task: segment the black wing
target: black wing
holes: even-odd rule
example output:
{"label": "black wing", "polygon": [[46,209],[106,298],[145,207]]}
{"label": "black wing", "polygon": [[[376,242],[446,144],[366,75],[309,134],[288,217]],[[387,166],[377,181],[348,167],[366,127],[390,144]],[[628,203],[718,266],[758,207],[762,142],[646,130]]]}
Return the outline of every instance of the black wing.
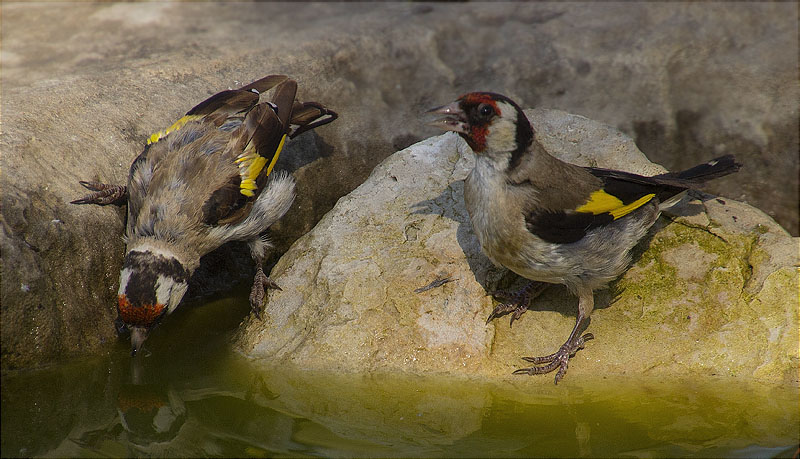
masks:
{"label": "black wing", "polygon": [[622,171],[597,168],[585,168],[593,175],[601,179],[604,187],[593,192],[587,198],[585,203],[574,209],[538,209],[526,215],[525,219],[528,230],[545,241],[556,243],[571,243],[579,241],[591,230],[601,227],[626,216],[655,199],[662,202],[690,188],[696,187],[709,180],[736,172],[741,166],[732,155],[726,155],[680,172],[672,172],[649,177]]}
{"label": "black wing", "polygon": [[573,209],[538,209],[528,214],[525,219],[528,230],[539,238],[551,243],[571,243],[579,241],[591,230],[607,225],[630,214],[655,199],[660,201],[681,192],[684,188],[672,185],[666,185],[650,177],[618,171],[594,168],[585,168],[593,175],[601,179],[602,187],[591,192],[580,206]]}
{"label": "black wing", "polygon": [[228,182],[211,194],[202,207],[204,223],[211,225],[236,223],[247,217],[253,204],[266,185],[268,176],[278,158],[288,132],[297,86],[295,81],[286,79],[278,84],[271,101],[253,105],[247,112],[241,126],[232,133],[232,150],[229,156],[238,166],[239,173],[232,175]]}

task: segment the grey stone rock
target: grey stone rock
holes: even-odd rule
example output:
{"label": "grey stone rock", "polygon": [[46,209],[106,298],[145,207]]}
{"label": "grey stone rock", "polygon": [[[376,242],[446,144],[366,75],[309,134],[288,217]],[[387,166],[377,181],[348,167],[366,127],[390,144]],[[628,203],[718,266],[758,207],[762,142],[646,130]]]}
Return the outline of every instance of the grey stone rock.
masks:
{"label": "grey stone rock", "polygon": [[[286,73],[299,80],[301,97],[326,103],[343,115],[336,123],[300,137],[283,153],[280,167],[291,171],[299,182],[297,203],[272,233],[278,255],[310,228],[344,195],[360,184],[378,163],[392,153],[434,133],[418,120],[424,110],[470,90],[491,90],[507,94],[526,105],[556,108],[604,121],[630,134],[647,154],[675,170],[717,154],[735,153],[746,166],[737,178],[715,182],[708,190],[757,204],[797,235],[798,117],[796,3],[743,4],[429,4],[143,3],[68,4],[2,3],[2,198],[0,244],[2,251],[2,369],[28,367],[63,357],[103,350],[113,338],[114,296],[122,254],[123,208],[77,208],[66,203],[85,192],[76,182],[88,178],[121,183],[147,135],[164,128],[196,103],[219,90],[238,86],[270,73]],[[250,275],[252,267],[242,247],[216,254],[212,265],[225,264],[228,277],[211,268],[192,290],[217,290]]]}
{"label": "grey stone rock", "polygon": [[[395,154],[376,167],[369,179],[339,202],[312,231],[299,239],[279,261],[270,275],[284,290],[270,292],[263,320],[249,319],[241,329],[236,344],[246,355],[275,364],[288,363],[309,369],[348,372],[391,371],[501,377],[524,364],[520,355],[546,355],[557,350],[573,326],[577,300],[562,287],[550,287],[511,328],[506,318],[483,323],[495,304],[487,293],[502,285],[505,270],[493,266],[481,252],[463,203],[463,181],[475,158],[457,135],[450,133],[423,141]],[[796,270],[798,240],[760,211],[737,201],[696,193],[694,197],[671,209],[673,215],[660,218],[648,241],[640,246],[636,263],[610,290],[599,291],[590,329],[596,338],[573,358],[567,378],[630,373],[652,376],[721,374],[766,380],[775,383],[797,382],[798,351],[797,280]],[[527,112],[541,142],[554,154],[577,164],[621,169],[639,173],[658,173],[664,169],[647,161],[631,139],[609,126],[562,112],[537,109]],[[418,294],[415,290],[443,277],[452,281]],[[538,379],[551,385],[552,375]]]}

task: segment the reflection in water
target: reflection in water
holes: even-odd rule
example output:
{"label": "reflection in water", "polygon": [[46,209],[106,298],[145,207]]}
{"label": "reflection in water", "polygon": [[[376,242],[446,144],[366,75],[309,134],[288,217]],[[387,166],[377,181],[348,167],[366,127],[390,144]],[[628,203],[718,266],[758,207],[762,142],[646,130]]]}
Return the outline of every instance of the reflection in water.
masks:
{"label": "reflection in water", "polygon": [[118,399],[118,407],[121,425],[128,434],[127,440],[133,444],[145,446],[151,443],[169,441],[175,438],[178,431],[186,419],[186,412],[184,404],[174,391],[168,390],[166,394],[160,392],[156,386],[146,386],[122,385]]}
{"label": "reflection in water", "polygon": [[[177,371],[167,380],[153,380],[144,369],[135,385],[129,378],[138,373],[116,359],[106,360],[107,384],[86,394],[107,394],[98,402],[78,396],[64,408],[78,412],[62,432],[45,440],[34,432],[14,438],[7,434],[9,422],[30,423],[20,405],[3,400],[3,455],[204,456],[270,456],[279,455],[350,456],[603,456],[616,455],[651,456],[722,455],[792,453],[791,447],[797,440],[796,388],[780,390],[751,385],[734,389],[727,380],[701,384],[621,381],[582,385],[528,385],[529,379],[498,384],[436,377],[325,374],[281,368],[261,369],[228,354],[211,373]],[[51,392],[35,384],[37,403],[53,407],[64,398],[64,388]],[[85,368],[61,380],[79,390]],[[55,374],[40,373],[38,381],[54,380]]]}
{"label": "reflection in water", "polygon": [[186,411],[183,402],[174,392],[169,390],[165,393],[156,386],[125,384],[121,386],[117,401],[118,415],[109,425],[100,429],[88,431],[72,441],[89,450],[101,452],[105,443],[112,442],[127,445],[129,454],[137,455],[147,452],[149,446],[156,443],[165,443],[174,440],[186,420]]}
{"label": "reflection in water", "polygon": [[[71,451],[94,452],[100,454],[115,454],[107,449],[113,445],[113,451],[124,451],[123,455],[140,455],[152,453],[154,445],[168,444],[176,439],[187,418],[185,404],[176,391],[168,384],[160,384],[156,382],[148,382],[145,373],[146,366],[139,357],[132,359],[123,356],[106,361],[109,377],[104,391],[108,393],[116,392],[115,407],[117,415],[98,427],[89,427],[81,434],[79,425],[72,429],[72,434],[59,448],[67,448],[63,452]],[[70,448],[70,442],[79,447],[76,451]]]}
{"label": "reflection in water", "polygon": [[299,456],[494,456],[517,457],[544,456],[791,456],[797,450],[799,419],[796,387],[774,388],[736,380],[678,381],[633,380],[629,378],[566,381],[558,386],[532,378],[510,378],[495,382],[403,375],[348,375],[298,370],[287,367],[266,368],[251,364],[229,351],[227,331],[235,328],[246,309],[225,322],[219,318],[231,316],[230,302],[193,309],[152,336],[149,355],[132,360],[123,341],[107,356],[39,371],[2,377],[2,456]]}

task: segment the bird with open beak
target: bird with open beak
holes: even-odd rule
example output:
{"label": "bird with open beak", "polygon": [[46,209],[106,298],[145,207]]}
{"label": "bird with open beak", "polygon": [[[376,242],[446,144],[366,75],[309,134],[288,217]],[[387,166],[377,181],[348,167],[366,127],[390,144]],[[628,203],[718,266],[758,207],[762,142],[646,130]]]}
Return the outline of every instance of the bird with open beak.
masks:
{"label": "bird with open beak", "polygon": [[[257,268],[249,300],[253,311],[258,316],[265,294],[265,288],[279,288],[264,274],[262,265],[270,244],[261,234],[288,211],[294,199],[294,180],[285,173],[271,175],[286,140],[337,119],[337,114],[315,102],[296,101],[297,82],[283,75],[270,75],[238,89],[222,91],[201,102],[168,128],[150,136],[143,151],[131,164],[127,185],[112,185],[96,182],[80,182],[94,193],[72,202],[76,204],[96,204],[127,203],[126,252],[121,272],[117,306],[120,321],[130,330],[132,354],[136,354],[152,329],[179,305],[187,289],[189,278],[198,266],[201,257],[229,241],[247,241]],[[273,89],[271,97],[266,97],[266,92]]]}
{"label": "bird with open beak", "polygon": [[494,309],[486,321],[511,313],[511,323],[527,311],[529,303],[547,284],[564,284],[578,299],[578,311],[575,325],[565,343],[554,353],[540,357],[523,357],[534,366],[515,370],[516,374],[542,374],[557,370],[555,380],[556,385],[567,372],[569,359],[594,336],[590,333],[582,334],[588,326],[594,305],[593,291],[604,287],[627,269],[631,261],[631,249],[644,237],[663,209],[678,202],[687,189],[698,187],[709,180],[736,172],[740,166],[729,154],[684,171],[648,177],[621,171],[578,166],[556,159],[537,141],[535,131],[520,106],[503,95],[487,92],[473,92],[429,112],[444,116],[429,124],[443,130],[457,132],[476,155],[476,164],[465,180],[464,196],[473,229],[485,254],[496,264],[508,268],[531,282]]}

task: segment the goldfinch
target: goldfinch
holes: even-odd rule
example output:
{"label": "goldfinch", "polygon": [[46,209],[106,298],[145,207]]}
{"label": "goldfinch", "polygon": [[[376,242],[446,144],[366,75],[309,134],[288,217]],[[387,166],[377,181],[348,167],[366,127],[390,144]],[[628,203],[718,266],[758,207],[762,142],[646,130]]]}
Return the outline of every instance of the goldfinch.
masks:
{"label": "goldfinch", "polygon": [[[294,199],[294,180],[285,173],[270,176],[286,140],[316,127],[332,122],[339,115],[317,103],[296,101],[297,82],[283,75],[270,75],[238,89],[219,92],[199,104],[166,129],[150,136],[142,153],[132,162],[126,186],[89,182],[79,182],[94,192],[71,203],[78,204],[106,204],[127,202],[126,251],[121,272],[117,306],[119,318],[131,332],[132,356],[140,349],[150,330],[178,306],[187,289],[189,279],[203,255],[230,241],[238,240],[247,241],[257,268],[249,300],[255,315],[259,314],[266,288],[279,288],[263,271],[262,265],[270,243],[260,235],[287,212]],[[271,99],[262,94],[274,88]]]}
{"label": "goldfinch", "polygon": [[594,335],[590,333],[582,334],[588,326],[594,305],[593,291],[604,287],[627,269],[631,261],[631,249],[644,237],[663,209],[678,202],[685,191],[709,180],[736,172],[740,166],[730,154],[681,172],[647,177],[621,171],[577,166],[562,161],[549,154],[536,139],[535,132],[521,108],[513,101],[503,95],[487,92],[473,92],[465,95],[448,105],[433,109],[429,112],[445,116],[429,124],[442,129],[458,133],[476,154],[476,163],[464,183],[464,197],[473,228],[484,252],[495,264],[503,266],[532,281],[513,297],[513,302],[501,304],[489,315],[487,322],[504,314],[513,313],[512,322],[526,311],[531,297],[542,288],[542,284],[563,284],[579,299],[576,323],[565,343],[555,353],[541,357],[523,357],[534,366],[515,370],[515,374],[544,374],[556,370],[555,383],[559,382],[567,371],[569,359]]}

